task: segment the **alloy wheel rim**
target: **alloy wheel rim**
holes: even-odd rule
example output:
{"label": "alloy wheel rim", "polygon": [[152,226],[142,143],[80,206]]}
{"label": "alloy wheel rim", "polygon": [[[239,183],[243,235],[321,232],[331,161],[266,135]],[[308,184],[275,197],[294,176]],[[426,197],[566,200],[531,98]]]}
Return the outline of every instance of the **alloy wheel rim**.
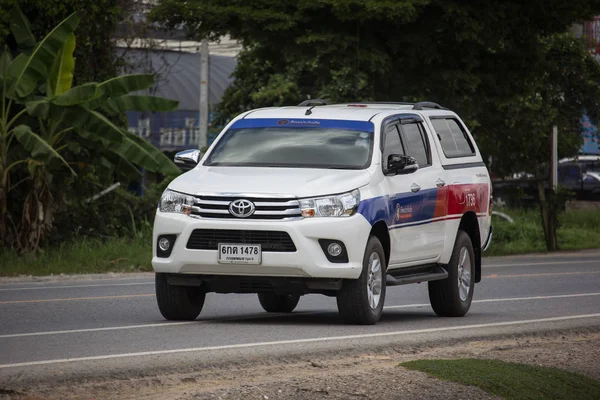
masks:
{"label": "alloy wheel rim", "polygon": [[458,272],[458,282],[459,296],[462,301],[466,301],[468,297],[470,292],[471,281],[471,261],[469,255],[468,249],[466,247],[462,247],[459,253]]}
{"label": "alloy wheel rim", "polygon": [[377,253],[372,253],[369,259],[368,267],[367,288],[367,294],[369,305],[373,310],[377,308],[381,300],[383,272],[382,274],[382,270],[381,259]]}

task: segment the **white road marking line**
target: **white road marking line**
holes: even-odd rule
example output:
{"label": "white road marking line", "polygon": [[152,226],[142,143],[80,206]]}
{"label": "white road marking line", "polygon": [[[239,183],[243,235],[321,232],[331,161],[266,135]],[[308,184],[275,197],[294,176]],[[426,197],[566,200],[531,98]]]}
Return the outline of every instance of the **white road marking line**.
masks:
{"label": "white road marking line", "polygon": [[144,328],[163,327],[183,325],[196,324],[202,321],[186,321],[184,322],[178,322],[146,324],[124,326],[120,326],[96,328],[65,330],[54,331],[36,332],[16,334],[12,334],[0,335],[0,339],[5,338],[26,337],[31,336],[54,335],[60,334],[75,333],[82,333],[103,331],[120,330],[124,330],[140,328]]}
{"label": "white road marking line", "polygon": [[94,356],[26,362],[9,364],[0,364],[0,369],[74,362],[90,361],[160,355],[183,353],[246,348],[275,346],[321,342],[346,341],[348,340],[383,337],[418,334],[461,330],[510,326],[537,323],[563,321],[577,319],[587,319],[600,317],[600,313],[593,314],[575,315],[535,319],[458,326],[433,328],[414,330],[386,332],[340,336],[323,337],[265,342],[260,342],[215,346],[139,352]]}
{"label": "white road marking line", "polygon": [[573,264],[595,264],[600,266],[600,260],[586,260],[574,261],[567,260],[563,261],[543,262],[525,263],[503,264],[489,265],[485,265],[485,260],[483,266],[482,264],[482,268],[501,268],[508,267],[529,266],[534,266],[539,265],[543,266],[550,265],[565,265],[565,266]]}
{"label": "white road marking line", "polygon": [[22,287],[0,288],[0,291],[8,291],[31,290],[58,289],[73,288],[103,287],[120,286],[128,286],[149,285],[153,285],[154,281],[150,282],[144,282],[126,283],[104,284],[80,285],[58,286],[42,286]]}
{"label": "white road marking line", "polygon": [[516,278],[523,277],[527,278],[536,277],[561,276],[570,275],[568,276],[583,275],[593,275],[600,274],[600,270],[596,271],[584,271],[562,272],[541,273],[519,274],[498,274],[500,273],[491,274],[487,276],[481,277],[487,279]]}
{"label": "white road marking line", "polygon": [[[518,301],[537,300],[550,299],[565,298],[578,297],[595,296],[599,296],[600,292],[595,293],[573,294],[563,295],[541,296],[526,297],[508,298],[487,299],[477,300],[473,300],[472,303],[484,303],[499,302]],[[415,307],[430,306],[430,303],[425,303],[421,304],[411,304],[407,305],[387,306],[383,309],[409,308]]]}
{"label": "white road marking line", "polygon": [[101,331],[124,330],[140,328],[158,328],[183,325],[188,325],[210,323],[227,322],[240,320],[241,321],[261,319],[270,319],[306,315],[316,315],[330,312],[319,312],[301,311],[299,312],[282,314],[274,313],[254,315],[234,316],[221,318],[190,321],[174,322],[167,322],[148,324],[108,327],[53,331],[47,331],[26,333],[10,334],[0,335],[0,339],[7,338],[13,338],[33,336],[40,336],[60,334],[97,332]]}
{"label": "white road marking line", "polygon": [[[274,318],[284,316],[276,314],[271,314],[267,315],[245,316],[240,316],[210,320],[175,322],[169,322],[123,326],[81,329],[52,331],[48,331],[0,335],[0,339],[7,338],[12,338],[76,333],[83,333],[118,330],[124,330],[144,328],[157,328],[204,323],[217,323],[223,321],[237,320],[258,319]],[[479,303],[536,300],[561,298],[595,296],[599,296],[600,292],[594,293],[571,294],[565,295],[543,296],[526,297],[473,300],[473,303]],[[384,309],[412,308],[417,307],[430,307],[429,303],[421,304],[410,304],[390,306],[385,306]],[[324,312],[320,311],[315,312],[307,311],[307,312],[288,314],[284,314],[285,316],[314,315],[329,313],[329,311]]]}
{"label": "white road marking line", "polygon": [[102,296],[84,297],[64,298],[42,299],[15,300],[9,301],[0,301],[0,305],[15,304],[40,303],[47,303],[67,301],[84,301],[95,300],[118,299],[130,298],[149,297],[153,297],[155,296],[154,292],[149,294],[134,294],[122,295]]}

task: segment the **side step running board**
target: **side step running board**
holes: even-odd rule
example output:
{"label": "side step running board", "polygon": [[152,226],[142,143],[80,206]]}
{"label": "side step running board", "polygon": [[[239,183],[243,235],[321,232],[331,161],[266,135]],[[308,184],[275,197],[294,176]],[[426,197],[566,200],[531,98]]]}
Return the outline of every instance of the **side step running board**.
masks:
{"label": "side step running board", "polygon": [[448,278],[448,272],[444,268],[440,267],[435,267],[427,272],[416,273],[408,275],[394,276],[388,274],[386,277],[386,286],[395,286],[415,283],[428,281],[441,280]]}

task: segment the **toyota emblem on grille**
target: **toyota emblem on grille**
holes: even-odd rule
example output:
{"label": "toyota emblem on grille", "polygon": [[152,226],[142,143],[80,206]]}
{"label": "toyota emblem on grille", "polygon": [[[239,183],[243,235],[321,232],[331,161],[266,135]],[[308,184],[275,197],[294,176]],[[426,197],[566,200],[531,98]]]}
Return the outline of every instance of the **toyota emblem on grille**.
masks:
{"label": "toyota emblem on grille", "polygon": [[250,200],[239,199],[231,202],[229,206],[229,210],[230,214],[236,217],[241,218],[246,218],[252,215],[255,211],[255,206]]}

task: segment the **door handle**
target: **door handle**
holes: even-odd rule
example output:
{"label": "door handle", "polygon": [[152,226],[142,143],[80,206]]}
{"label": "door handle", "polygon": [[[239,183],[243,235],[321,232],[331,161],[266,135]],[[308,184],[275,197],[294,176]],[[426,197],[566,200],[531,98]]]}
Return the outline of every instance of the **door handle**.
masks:
{"label": "door handle", "polygon": [[443,187],[444,185],[445,187],[445,181],[441,180],[443,179],[438,178],[436,182],[436,186],[439,188]]}
{"label": "door handle", "polygon": [[414,183],[413,183],[411,187],[410,188],[413,193],[414,193],[418,192],[421,188],[420,186]]}

